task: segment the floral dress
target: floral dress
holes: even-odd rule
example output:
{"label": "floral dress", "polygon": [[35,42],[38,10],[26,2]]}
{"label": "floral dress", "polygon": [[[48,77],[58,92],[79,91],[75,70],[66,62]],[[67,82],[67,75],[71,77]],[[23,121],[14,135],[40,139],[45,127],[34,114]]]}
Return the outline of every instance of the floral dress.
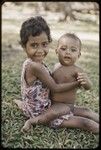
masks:
{"label": "floral dress", "polygon": [[[28,64],[29,66],[32,60],[31,59],[27,59],[23,64],[21,79],[21,89],[22,101],[23,99],[22,104],[22,108],[21,108],[25,116],[29,118],[33,118],[39,115],[44,111],[51,106],[51,100],[49,98],[50,91],[49,90],[39,79],[35,80],[32,86],[28,87],[27,83],[24,77],[25,77],[25,71]],[[64,119],[67,119],[68,121],[69,117],[73,114],[71,113],[66,115],[65,115],[58,118],[50,122],[50,126],[54,128],[56,128],[62,123]],[[50,74],[49,70],[46,65],[45,65],[47,72]]]}
{"label": "floral dress", "polygon": [[[27,59],[23,64],[23,66],[21,78],[21,93],[23,102],[22,109],[26,117],[27,116],[29,118],[37,116],[43,112],[41,111],[43,111],[47,108],[51,106],[51,100],[49,98],[49,90],[39,79],[35,80],[32,86],[28,87],[27,83],[24,77],[25,77],[25,72],[27,65],[30,65],[31,61],[31,59]],[[49,72],[47,68],[45,69]]]}

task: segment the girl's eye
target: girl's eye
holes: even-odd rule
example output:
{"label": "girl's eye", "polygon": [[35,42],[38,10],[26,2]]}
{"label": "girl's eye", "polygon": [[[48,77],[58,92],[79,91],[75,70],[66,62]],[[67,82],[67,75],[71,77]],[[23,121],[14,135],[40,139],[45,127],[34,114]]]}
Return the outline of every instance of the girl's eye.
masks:
{"label": "girl's eye", "polygon": [[48,46],[48,42],[46,42],[42,43],[42,45],[43,47],[47,47]]}
{"label": "girl's eye", "polygon": [[34,43],[30,45],[34,48],[37,48],[38,46],[38,44],[36,43]]}

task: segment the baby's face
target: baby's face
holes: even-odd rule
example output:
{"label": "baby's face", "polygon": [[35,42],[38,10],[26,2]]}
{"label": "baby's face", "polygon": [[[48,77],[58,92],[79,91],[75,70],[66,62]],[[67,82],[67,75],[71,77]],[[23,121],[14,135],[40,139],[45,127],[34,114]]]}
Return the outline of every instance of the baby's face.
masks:
{"label": "baby's face", "polygon": [[32,59],[32,61],[33,61],[37,62],[42,63],[45,57],[48,53],[49,51],[49,49],[48,44],[49,46],[48,38],[45,32],[42,32],[40,35],[36,36],[34,36],[30,35],[26,44],[25,50],[27,54],[28,57]]}
{"label": "baby's face", "polygon": [[80,55],[80,45],[79,41],[76,40],[72,38],[68,37],[62,37],[59,41],[57,50],[56,51],[56,52],[58,55],[59,60],[62,65],[69,66],[74,64],[79,57]]}

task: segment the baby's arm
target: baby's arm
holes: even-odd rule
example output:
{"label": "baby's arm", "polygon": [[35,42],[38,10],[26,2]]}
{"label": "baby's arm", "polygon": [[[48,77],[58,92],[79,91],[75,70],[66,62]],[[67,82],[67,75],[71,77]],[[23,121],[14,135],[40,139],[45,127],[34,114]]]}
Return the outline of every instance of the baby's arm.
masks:
{"label": "baby's arm", "polygon": [[73,88],[78,87],[79,83],[80,82],[76,81],[69,83],[57,84],[54,80],[49,74],[46,69],[42,64],[38,63],[35,63],[35,62],[31,64],[31,68],[33,71],[33,75],[40,79],[52,92],[63,92],[69,90]]}
{"label": "baby's arm", "polygon": [[77,75],[77,80],[80,84],[82,88],[83,87],[85,90],[89,90],[90,89],[92,84],[91,83],[91,82],[86,73],[82,72],[78,72]]}

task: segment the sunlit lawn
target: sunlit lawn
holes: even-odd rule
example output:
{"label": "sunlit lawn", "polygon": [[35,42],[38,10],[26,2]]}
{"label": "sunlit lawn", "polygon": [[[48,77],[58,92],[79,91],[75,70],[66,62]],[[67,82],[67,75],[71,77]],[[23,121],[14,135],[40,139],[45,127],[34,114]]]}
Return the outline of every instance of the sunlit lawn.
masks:
{"label": "sunlit lawn", "polygon": [[[20,92],[20,80],[21,70],[22,64],[26,56],[23,50],[17,50],[17,46],[16,48],[8,48],[7,45],[10,41],[14,39],[14,41],[17,45],[16,38],[18,39],[18,34],[13,35],[15,34],[9,35],[8,33],[7,40],[3,38],[2,53],[2,143],[3,147],[18,148],[18,147],[23,148],[94,148],[98,146],[99,140],[99,136],[86,131],[83,131],[79,129],[58,129],[54,130],[47,127],[46,126],[38,125],[35,127],[33,127],[29,133],[21,134],[20,130],[24,123],[26,119],[26,117],[24,117],[22,113],[13,102],[13,99],[21,97]],[[79,65],[84,68],[84,69],[88,74],[93,84],[92,89],[89,91],[79,90],[78,93],[78,98],[76,102],[77,105],[82,105],[88,107],[97,112],[99,112],[99,42],[90,40],[84,41],[86,40],[83,40],[82,53],[81,51],[82,54],[78,62]],[[49,53],[45,61],[51,70],[52,69],[54,65],[58,60],[56,54],[55,55],[56,42],[54,39],[53,42],[50,46],[51,48]],[[82,32],[86,27],[81,24]],[[76,27],[72,25],[72,30],[76,31]],[[94,26],[92,25],[92,31],[96,32]],[[56,24],[59,26],[62,24]]]}

